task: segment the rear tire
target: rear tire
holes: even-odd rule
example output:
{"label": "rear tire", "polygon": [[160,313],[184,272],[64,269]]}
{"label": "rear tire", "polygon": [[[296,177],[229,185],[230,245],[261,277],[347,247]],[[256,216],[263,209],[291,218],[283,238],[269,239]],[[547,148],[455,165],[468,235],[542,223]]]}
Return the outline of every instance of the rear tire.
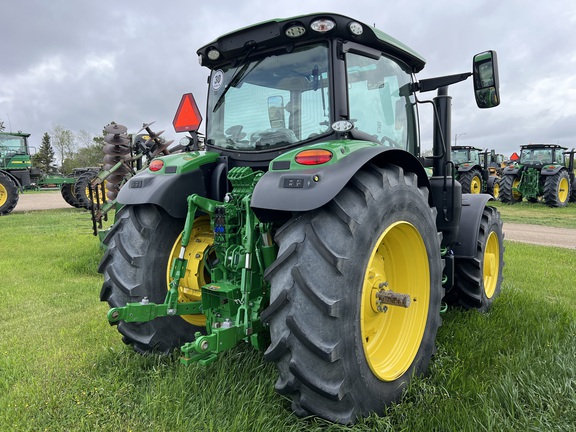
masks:
{"label": "rear tire", "polygon": [[451,304],[460,306],[466,309],[476,309],[482,312],[488,311],[500,293],[503,276],[504,257],[504,249],[502,228],[503,224],[499,212],[494,208],[488,206],[484,208],[479,230],[476,253],[475,258],[455,258],[455,277],[454,286],[445,299]]}
{"label": "rear tire", "polygon": [[[265,275],[271,285],[271,301],[262,318],[270,324],[271,344],[265,354],[265,359],[276,363],[279,375],[275,388],[279,393],[292,397],[292,410],[299,416],[315,415],[331,421],[347,424],[371,413],[382,415],[386,405],[398,400],[412,377],[424,373],[435,350],[435,340],[440,321],[442,260],[440,254],[440,235],[436,232],[435,211],[428,206],[428,189],[417,187],[417,176],[391,164],[381,168],[372,165],[358,172],[344,189],[328,204],[316,210],[295,216],[277,232],[276,239],[279,246],[278,258]],[[389,282],[385,289],[409,295],[412,301],[410,307],[387,306],[388,310],[379,312],[375,293],[384,282]]]}
{"label": "rear tire", "polygon": [[570,197],[570,182],[568,173],[564,170],[562,170],[557,173],[546,178],[544,185],[544,200],[547,205],[551,207],[564,207],[568,204]]}
{"label": "rear tire", "polygon": [[17,185],[14,182],[9,176],[5,174],[0,172],[0,215],[6,215],[12,212],[16,206],[18,202],[19,198],[19,193]]}
{"label": "rear tire", "polygon": [[504,175],[500,180],[499,198],[501,202],[510,204],[517,203],[522,201],[522,195],[519,193],[513,190],[513,188],[517,188],[520,182],[520,177],[515,174],[511,174],[507,175]]}
{"label": "rear tire", "polygon": [[476,169],[472,169],[466,172],[460,173],[459,180],[462,186],[462,193],[477,194],[482,193],[482,177],[480,172]]}
{"label": "rear tire", "polygon": [[[150,302],[163,303],[167,293],[167,273],[171,252],[184,227],[184,220],[172,218],[162,209],[152,205],[124,206],[118,214],[116,222],[103,242],[108,246],[98,270],[105,277],[100,296],[101,301],[107,301],[110,307],[123,307],[129,302],[139,302],[146,296]],[[185,343],[193,340],[195,331],[205,332],[205,328],[190,324],[183,316],[159,317],[151,321],[142,323],[127,323],[121,320],[117,325],[118,331],[122,334],[124,343],[132,345],[135,351],[142,353],[158,352],[166,355]]]}

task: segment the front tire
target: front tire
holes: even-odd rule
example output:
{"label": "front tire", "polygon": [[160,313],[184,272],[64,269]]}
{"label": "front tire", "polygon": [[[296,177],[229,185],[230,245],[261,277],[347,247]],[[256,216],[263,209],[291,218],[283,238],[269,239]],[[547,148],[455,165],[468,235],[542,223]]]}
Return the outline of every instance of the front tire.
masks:
{"label": "front tire", "polygon": [[[315,415],[331,421],[346,424],[371,413],[383,414],[386,405],[399,400],[412,376],[424,373],[435,350],[435,340],[440,321],[442,260],[440,254],[440,235],[436,232],[435,211],[428,206],[428,188],[417,186],[417,176],[393,165],[382,168],[371,165],[358,172],[347,186],[326,206],[310,212],[296,215],[277,232],[276,240],[279,246],[278,258],[265,275],[271,285],[271,302],[263,317],[270,324],[271,344],[265,354],[265,359],[276,363],[279,373],[276,390],[292,398],[292,409],[298,416]],[[388,290],[410,297],[411,303],[407,308],[379,303],[375,293]]]}
{"label": "front tire", "polygon": [[14,182],[9,176],[5,174],[0,172],[0,215],[6,215],[12,212],[16,206],[18,202],[19,198],[19,193],[17,185]]}
{"label": "front tire", "polygon": [[480,224],[475,256],[471,258],[455,258],[455,277],[454,286],[447,296],[447,301],[451,304],[457,305],[466,309],[476,309],[481,312],[485,312],[490,309],[494,301],[500,295],[503,276],[504,259],[503,224],[499,212],[494,208],[488,206],[484,208]]}
{"label": "front tire", "polygon": [[[163,303],[166,297],[168,286],[167,275],[175,247],[183,228],[184,220],[172,218],[162,209],[153,205],[124,206],[118,214],[116,222],[104,240],[107,249],[98,269],[104,276],[100,299],[107,302],[112,308],[125,306],[129,302],[139,302],[146,296],[150,302]],[[191,323],[194,319],[182,316],[168,316],[141,323],[128,323],[121,321],[117,323],[118,330],[123,336],[124,343],[132,345],[135,351],[142,353],[158,352],[166,355],[185,343],[193,340],[195,331],[205,332],[205,328]],[[192,259],[187,268],[187,272],[194,271]],[[194,246],[199,242],[191,241]]]}

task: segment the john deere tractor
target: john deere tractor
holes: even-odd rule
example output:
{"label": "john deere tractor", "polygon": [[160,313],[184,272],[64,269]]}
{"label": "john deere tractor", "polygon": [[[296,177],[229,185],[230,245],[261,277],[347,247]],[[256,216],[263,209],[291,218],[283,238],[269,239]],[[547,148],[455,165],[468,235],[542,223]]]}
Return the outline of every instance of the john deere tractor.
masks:
{"label": "john deere tractor", "polygon": [[[202,117],[191,93],[183,97],[173,122],[177,132],[190,131],[192,145],[188,151],[158,157],[121,187],[116,201],[122,206],[105,240],[106,251],[98,270],[105,276],[100,298],[111,306],[108,316],[128,344],[141,353],[182,351],[182,363],[207,365],[241,342],[264,351],[264,359],[277,365],[276,391],[292,399],[292,410],[299,416],[314,415],[345,424],[372,413],[383,414],[386,405],[398,400],[414,375],[424,374],[433,355],[443,299],[464,308],[486,311],[501,291],[504,246],[500,214],[489,203],[489,194],[463,195],[461,185],[452,176],[450,141],[451,100],[447,87],[472,76],[478,107],[490,108],[499,104],[496,52],[488,51],[474,56],[471,72],[415,81],[415,74],[426,66],[423,57],[384,32],[346,16],[324,13],[272,20],[226,34],[197,50],[200,61],[209,71],[204,150],[198,150],[197,133]],[[433,157],[421,159],[416,94],[436,90]],[[429,179],[425,167],[433,168]]]}
{"label": "john deere tractor", "polygon": [[87,174],[94,175],[94,168],[76,168],[69,176],[59,175],[49,175],[36,167],[32,167],[30,149],[28,142],[30,134],[20,132],[16,133],[0,132],[0,215],[6,215],[12,212],[18,203],[19,195],[27,189],[51,185],[57,185],[60,189],[62,196],[67,203],[75,207],[85,207],[89,202],[82,200],[75,189],[78,179],[85,177]]}
{"label": "john deere tractor", "polygon": [[454,164],[456,173],[455,177],[462,184],[462,192],[475,194],[482,193],[487,193],[498,199],[499,192],[499,176],[495,168],[495,164],[496,156],[494,151],[491,152],[470,146],[452,146],[452,161]]}
{"label": "john deere tractor", "polygon": [[549,207],[565,207],[574,197],[570,190],[576,186],[574,179],[574,167],[573,152],[565,152],[567,148],[552,144],[531,144],[522,146],[519,160],[506,167],[503,171],[500,187],[500,201],[512,204],[522,201],[524,197],[530,202],[536,202],[541,198]]}

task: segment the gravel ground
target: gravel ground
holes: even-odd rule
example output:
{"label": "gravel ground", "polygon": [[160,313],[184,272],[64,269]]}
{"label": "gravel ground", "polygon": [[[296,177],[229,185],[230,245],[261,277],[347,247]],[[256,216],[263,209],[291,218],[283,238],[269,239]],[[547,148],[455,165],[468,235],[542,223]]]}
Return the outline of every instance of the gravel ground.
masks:
{"label": "gravel ground", "polygon": [[[505,240],[549,246],[554,246],[572,249],[576,249],[576,229],[571,229],[557,228],[538,225],[504,223]],[[64,200],[60,194],[56,192],[35,194],[25,193],[20,195],[18,203],[13,212],[15,213],[36,210],[41,210],[65,208],[72,208]]]}
{"label": "gravel ground", "polygon": [[23,193],[19,195],[19,199],[13,213],[23,212],[37,210],[44,210],[66,208],[72,208],[62,197],[59,192],[48,192],[44,193]]}

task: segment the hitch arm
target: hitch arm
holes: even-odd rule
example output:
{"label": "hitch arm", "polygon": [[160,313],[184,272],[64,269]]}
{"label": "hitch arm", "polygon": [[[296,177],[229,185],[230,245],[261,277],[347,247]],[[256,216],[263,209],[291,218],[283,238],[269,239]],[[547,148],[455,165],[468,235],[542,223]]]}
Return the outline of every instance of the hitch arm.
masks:
{"label": "hitch arm", "polygon": [[141,302],[127,303],[125,307],[113,308],[108,311],[107,317],[110,323],[115,323],[119,321],[130,322],[145,322],[150,321],[157,317],[166,316],[197,314],[202,314],[202,308],[201,302],[197,302],[177,303],[175,308],[169,308],[168,303],[158,304],[150,302],[145,297]]}

